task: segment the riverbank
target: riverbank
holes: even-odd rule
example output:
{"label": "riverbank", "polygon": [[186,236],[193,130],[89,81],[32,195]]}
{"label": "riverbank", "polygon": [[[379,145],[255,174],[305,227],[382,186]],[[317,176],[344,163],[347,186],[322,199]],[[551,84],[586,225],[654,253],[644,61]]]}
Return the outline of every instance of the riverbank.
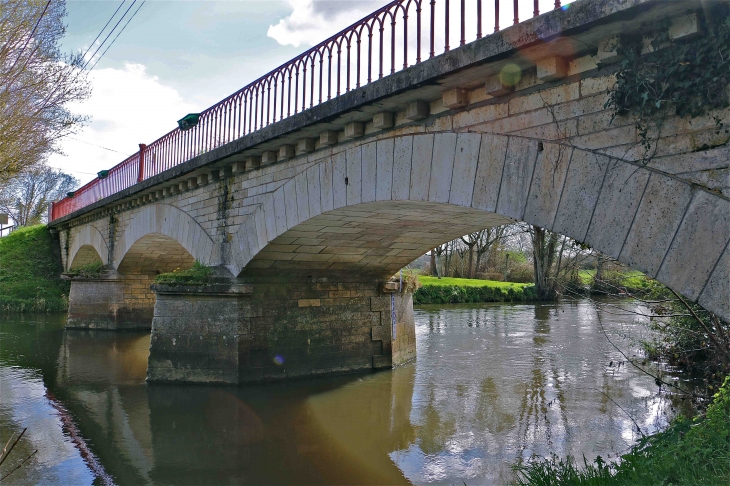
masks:
{"label": "riverbank", "polygon": [[29,313],[62,312],[67,310],[70,284],[59,277],[63,271],[60,258],[60,250],[45,225],[39,225],[19,229],[0,239],[0,311],[7,313]]}
{"label": "riverbank", "polygon": [[415,304],[442,304],[496,302],[523,302],[537,299],[534,286],[529,284],[493,281],[487,280],[444,277],[440,279],[436,277],[419,275],[418,278],[421,285],[414,293],[413,299]]}
{"label": "riverbank", "polygon": [[649,485],[678,484],[707,485],[730,484],[730,377],[726,377],[724,384],[714,398],[705,415],[691,420],[681,417],[675,420],[667,430],[642,439],[629,453],[622,456],[619,461],[607,463],[599,457],[594,463],[580,466],[570,461],[543,461],[516,468],[519,477],[517,485],[598,485]]}

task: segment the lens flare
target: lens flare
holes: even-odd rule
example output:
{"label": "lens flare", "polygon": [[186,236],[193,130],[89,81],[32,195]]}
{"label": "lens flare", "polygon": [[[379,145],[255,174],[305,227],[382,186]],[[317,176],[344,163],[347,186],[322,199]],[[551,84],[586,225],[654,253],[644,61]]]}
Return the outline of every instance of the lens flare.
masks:
{"label": "lens flare", "polygon": [[277,365],[281,365],[284,363],[284,359],[281,355],[277,355],[273,358],[273,362]]}

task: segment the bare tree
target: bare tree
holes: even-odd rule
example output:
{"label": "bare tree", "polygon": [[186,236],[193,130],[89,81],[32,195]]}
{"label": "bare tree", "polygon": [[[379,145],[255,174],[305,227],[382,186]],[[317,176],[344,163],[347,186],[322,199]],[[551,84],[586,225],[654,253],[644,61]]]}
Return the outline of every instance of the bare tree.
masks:
{"label": "bare tree", "polygon": [[87,77],[81,66],[81,55],[63,55],[59,49],[59,42],[65,32],[63,21],[65,14],[65,1],[28,0],[24,1],[0,0],[0,184],[24,169],[46,159],[48,155],[57,150],[56,141],[73,132],[84,121],[84,117],[73,114],[66,108],[69,103],[85,99],[90,94]]}
{"label": "bare tree", "polygon": [[31,168],[24,169],[21,173],[7,182],[0,190],[0,212],[6,212],[19,226],[26,226],[45,222],[48,206],[50,202],[61,198],[78,184],[77,180],[72,176],[50,168],[44,165],[37,165]]}

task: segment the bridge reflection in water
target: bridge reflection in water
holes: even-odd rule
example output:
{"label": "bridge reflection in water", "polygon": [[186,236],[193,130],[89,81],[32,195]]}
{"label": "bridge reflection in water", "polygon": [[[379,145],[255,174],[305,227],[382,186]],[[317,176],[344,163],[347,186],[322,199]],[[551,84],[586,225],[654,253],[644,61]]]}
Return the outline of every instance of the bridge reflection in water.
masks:
{"label": "bridge reflection in water", "polygon": [[[658,392],[651,378],[628,366],[607,366],[623,359],[607,342],[596,322],[596,309],[584,302],[543,305],[489,305],[417,309],[418,361],[388,371],[309,379],[246,387],[195,385],[144,385],[150,334],[61,330],[62,324],[29,327],[26,323],[0,323],[0,334],[11,329],[18,342],[0,352],[0,369],[12,365],[39,370],[49,394],[67,409],[93,454],[117,484],[270,484],[456,482],[502,483],[511,476],[510,464],[551,453],[592,457],[625,451],[638,437],[633,421],[610,400],[620,404],[647,434],[665,425],[673,403]],[[641,328],[612,312],[601,317],[612,338],[628,349],[629,345],[619,334],[637,335]],[[46,431],[33,430],[37,448],[48,448]],[[63,470],[50,482],[64,483]]]}

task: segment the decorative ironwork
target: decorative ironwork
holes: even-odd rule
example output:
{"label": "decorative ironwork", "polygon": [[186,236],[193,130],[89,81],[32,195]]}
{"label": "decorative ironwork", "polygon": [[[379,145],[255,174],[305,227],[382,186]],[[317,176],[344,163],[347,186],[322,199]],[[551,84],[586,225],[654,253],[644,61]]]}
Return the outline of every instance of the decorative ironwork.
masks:
{"label": "decorative ironwork", "polygon": [[[400,70],[422,62],[425,50],[432,59],[439,44],[445,53],[450,50],[450,29],[452,22],[460,31],[459,47],[483,36],[482,25],[485,19],[493,19],[495,32],[500,30],[500,0],[495,0],[494,9],[487,11],[480,0],[461,0],[457,2],[430,0],[395,0],[268,73],[201,113],[189,115],[179,121],[179,127],[146,146],[140,144],[140,151],[109,170],[107,178],[98,178],[75,191],[75,197],[64,199],[52,206],[52,219],[57,219],[204,153],[345,93]],[[518,0],[513,0],[513,22],[519,23]],[[538,0],[533,0],[533,16],[539,15]],[[425,33],[429,36],[428,44],[423,43]],[[554,2],[554,8],[560,8],[560,0]],[[551,5],[553,0],[543,0]]]}

